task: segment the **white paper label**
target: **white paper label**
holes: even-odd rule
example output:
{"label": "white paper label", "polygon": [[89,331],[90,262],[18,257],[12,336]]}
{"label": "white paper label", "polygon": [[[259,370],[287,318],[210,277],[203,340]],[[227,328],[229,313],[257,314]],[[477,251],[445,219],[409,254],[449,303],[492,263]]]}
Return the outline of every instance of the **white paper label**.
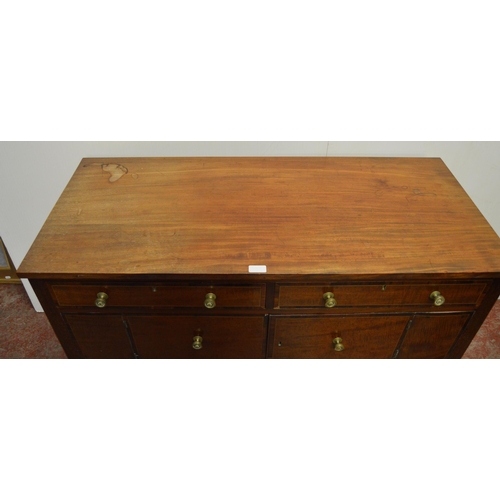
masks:
{"label": "white paper label", "polygon": [[265,265],[249,265],[248,268],[248,272],[253,273],[266,273],[267,271],[267,266]]}

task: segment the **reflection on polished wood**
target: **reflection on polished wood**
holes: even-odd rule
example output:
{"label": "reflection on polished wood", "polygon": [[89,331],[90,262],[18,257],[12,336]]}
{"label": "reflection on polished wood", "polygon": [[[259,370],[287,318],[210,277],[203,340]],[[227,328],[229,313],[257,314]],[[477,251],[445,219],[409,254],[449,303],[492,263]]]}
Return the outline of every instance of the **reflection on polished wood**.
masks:
{"label": "reflection on polished wood", "polygon": [[[498,272],[500,268],[498,237],[440,159],[362,158],[314,158],[156,158],[84,159],[55,207],[20,269],[26,275],[34,273],[59,274],[246,274],[249,265],[267,265],[268,274],[357,274]],[[101,169],[100,164],[121,164],[127,171],[117,181],[109,183],[109,173]]]}

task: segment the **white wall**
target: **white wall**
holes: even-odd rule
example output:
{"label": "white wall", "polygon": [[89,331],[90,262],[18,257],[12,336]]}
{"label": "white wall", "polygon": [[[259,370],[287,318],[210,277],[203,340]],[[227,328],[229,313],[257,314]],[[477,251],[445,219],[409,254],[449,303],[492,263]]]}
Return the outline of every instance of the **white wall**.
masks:
{"label": "white wall", "polygon": [[[82,157],[145,156],[288,156],[406,156],[441,157],[495,230],[500,235],[500,142],[283,142],[99,142],[0,142],[0,233],[16,266],[20,264]],[[23,280],[35,308],[42,309],[27,282]]]}

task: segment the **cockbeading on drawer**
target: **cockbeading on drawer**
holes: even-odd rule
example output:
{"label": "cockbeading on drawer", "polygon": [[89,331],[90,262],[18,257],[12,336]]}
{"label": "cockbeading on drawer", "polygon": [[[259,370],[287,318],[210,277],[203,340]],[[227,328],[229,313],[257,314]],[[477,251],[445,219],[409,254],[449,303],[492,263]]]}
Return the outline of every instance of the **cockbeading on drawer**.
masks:
{"label": "cockbeading on drawer", "polygon": [[347,285],[327,284],[323,285],[313,284],[279,284],[276,308],[330,308],[377,306],[429,306],[442,307],[448,305],[473,305],[477,303],[486,287],[486,283],[441,283],[437,282],[428,284],[416,283],[390,283]]}
{"label": "cockbeading on drawer", "polygon": [[265,304],[265,285],[237,286],[220,286],[216,285],[200,286],[194,286],[134,285],[101,285],[53,284],[51,289],[58,305],[62,307],[86,307],[100,309],[119,307],[144,307],[216,309],[233,308],[263,308]]}

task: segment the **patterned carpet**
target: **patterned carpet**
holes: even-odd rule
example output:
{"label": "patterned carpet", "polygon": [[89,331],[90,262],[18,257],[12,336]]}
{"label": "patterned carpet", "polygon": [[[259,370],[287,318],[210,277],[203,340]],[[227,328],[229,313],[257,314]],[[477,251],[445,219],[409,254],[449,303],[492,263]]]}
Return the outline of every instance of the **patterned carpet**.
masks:
{"label": "patterned carpet", "polygon": [[7,284],[0,286],[0,358],[41,358],[50,359],[67,358],[44,313],[36,313],[22,285]]}
{"label": "patterned carpet", "polygon": [[[67,358],[45,315],[34,310],[28,297],[22,285],[9,284],[0,286],[0,358],[36,358],[54,359]],[[479,331],[463,357],[470,359],[500,359],[500,300],[495,306]]]}

